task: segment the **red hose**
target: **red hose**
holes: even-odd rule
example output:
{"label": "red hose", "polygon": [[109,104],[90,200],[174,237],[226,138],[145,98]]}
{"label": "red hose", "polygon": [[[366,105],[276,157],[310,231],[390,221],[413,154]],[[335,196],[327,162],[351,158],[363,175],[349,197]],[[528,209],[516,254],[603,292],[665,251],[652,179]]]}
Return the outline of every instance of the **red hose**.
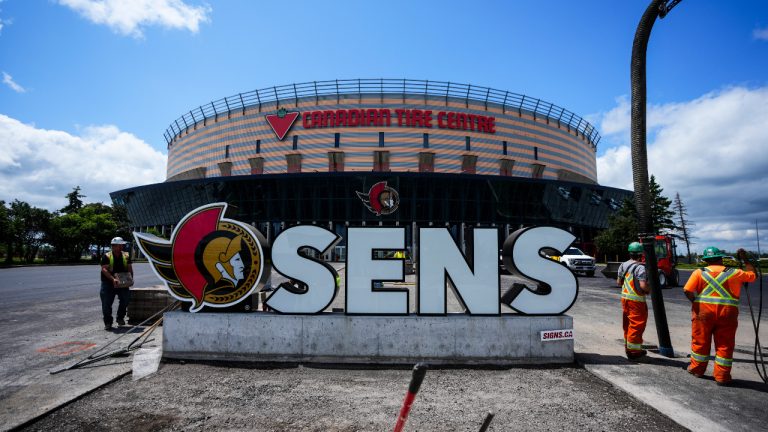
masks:
{"label": "red hose", "polygon": [[405,424],[413,403],[425,376],[427,369],[427,364],[419,363],[414,366],[411,379],[408,390],[399,413],[398,419],[393,432],[401,432]]}

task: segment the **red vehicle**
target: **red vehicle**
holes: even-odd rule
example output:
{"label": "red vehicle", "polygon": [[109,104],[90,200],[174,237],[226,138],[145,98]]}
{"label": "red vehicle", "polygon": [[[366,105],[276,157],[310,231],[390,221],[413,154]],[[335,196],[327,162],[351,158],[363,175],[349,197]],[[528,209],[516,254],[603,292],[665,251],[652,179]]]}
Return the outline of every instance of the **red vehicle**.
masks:
{"label": "red vehicle", "polygon": [[657,235],[655,238],[655,251],[657,259],[659,274],[659,283],[661,288],[679,286],[679,271],[675,268],[677,263],[676,248],[674,237],[667,235]]}

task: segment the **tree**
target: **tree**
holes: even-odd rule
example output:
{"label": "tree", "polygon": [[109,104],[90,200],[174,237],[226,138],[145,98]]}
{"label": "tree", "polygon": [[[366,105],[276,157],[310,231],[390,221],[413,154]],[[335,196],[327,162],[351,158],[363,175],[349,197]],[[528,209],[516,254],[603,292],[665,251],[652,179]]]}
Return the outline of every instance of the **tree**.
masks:
{"label": "tree", "polygon": [[688,263],[692,263],[692,256],[690,250],[690,246],[695,238],[691,234],[690,230],[696,224],[688,219],[687,209],[680,197],[680,193],[676,193],[674,201],[672,205],[677,219],[677,231],[685,243],[687,250]]}
{"label": "tree", "polygon": [[[10,240],[11,230],[11,223],[8,209],[4,200],[0,200],[0,245],[4,245],[7,247]],[[6,256],[11,255],[10,251],[6,248]]]}
{"label": "tree", "polygon": [[81,234],[82,219],[77,212],[68,214],[57,215],[52,221],[48,237],[48,242],[53,246],[55,257],[60,260],[73,261],[79,260],[82,250],[87,247]]}
{"label": "tree", "polygon": [[[608,256],[617,256],[621,258],[628,256],[627,249],[630,242],[640,241],[638,236],[640,229],[637,211],[633,200],[625,200],[617,212],[608,217],[608,228],[595,237],[595,242],[601,254]],[[675,229],[676,226],[672,218],[675,214],[670,208],[672,202],[662,195],[663,190],[652,175],[649,181],[649,186],[652,202],[652,217],[654,229],[654,234],[661,234]]]}
{"label": "tree", "polygon": [[110,239],[114,237],[117,227],[113,217],[113,211],[111,207],[100,203],[88,203],[78,210],[70,213],[57,216],[53,221],[48,240],[54,247],[58,258],[70,261],[78,261],[83,253],[93,245],[98,246],[97,258],[101,258],[101,247],[109,244]]}
{"label": "tree", "polygon": [[[10,239],[13,246],[9,243],[8,252],[10,256],[14,252],[28,263],[33,262],[41,246],[45,243],[46,237],[46,233],[49,231],[52,215],[48,210],[31,206],[27,203],[19,200],[14,200],[9,211],[11,231]],[[12,261],[7,257],[6,262]]]}
{"label": "tree", "polygon": [[113,219],[116,225],[116,230],[115,235],[123,238],[127,240],[131,238],[132,233],[131,228],[131,223],[127,211],[127,206],[120,204],[113,204],[112,211]]}
{"label": "tree", "polygon": [[637,236],[639,226],[637,212],[633,201],[628,199],[623,202],[621,207],[612,215],[608,216],[608,227],[595,237],[595,242],[601,254],[611,257],[614,256],[623,258],[627,256],[627,248],[630,242],[638,241]]}
{"label": "tree", "polygon": [[94,245],[98,246],[97,258],[101,259],[101,246],[109,245],[111,238],[114,237],[117,230],[117,225],[114,220],[112,208],[101,203],[92,203],[84,206],[78,213],[82,219],[83,225],[82,229],[87,245]]}
{"label": "tree", "polygon": [[68,205],[61,209],[61,213],[68,214],[73,213],[81,209],[84,204],[81,198],[85,198],[86,196],[80,193],[82,188],[78,185],[69,193],[65,196],[68,200]]}
{"label": "tree", "polygon": [[673,218],[675,214],[670,208],[672,201],[666,197],[662,195],[663,190],[657,182],[654,175],[651,175],[649,183],[649,189],[652,200],[652,217],[654,232],[656,235],[669,233],[675,231],[677,227],[674,222]]}

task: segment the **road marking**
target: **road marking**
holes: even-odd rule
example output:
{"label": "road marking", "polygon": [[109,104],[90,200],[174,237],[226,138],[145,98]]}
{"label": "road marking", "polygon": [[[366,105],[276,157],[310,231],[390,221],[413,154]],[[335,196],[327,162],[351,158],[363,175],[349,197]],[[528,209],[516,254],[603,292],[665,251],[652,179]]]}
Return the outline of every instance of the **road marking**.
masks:
{"label": "road marking", "polygon": [[37,352],[44,353],[50,353],[58,355],[67,355],[75,352],[84,351],[92,348],[96,346],[96,344],[87,342],[79,341],[69,341],[62,343],[44,348],[37,349]]}

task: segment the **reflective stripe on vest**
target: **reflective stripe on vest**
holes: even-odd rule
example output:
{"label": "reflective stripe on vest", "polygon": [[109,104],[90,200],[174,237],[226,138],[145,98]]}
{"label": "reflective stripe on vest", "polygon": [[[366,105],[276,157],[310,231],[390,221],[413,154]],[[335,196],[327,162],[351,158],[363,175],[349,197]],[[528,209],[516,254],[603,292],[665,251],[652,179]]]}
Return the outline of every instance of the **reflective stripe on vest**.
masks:
{"label": "reflective stripe on vest", "polygon": [[639,266],[635,266],[628,269],[625,273],[624,280],[622,288],[621,298],[627,300],[641,302],[645,302],[645,296],[637,293],[634,287],[634,271]]}
{"label": "reflective stripe on vest", "polygon": [[[107,255],[109,259],[109,271],[112,272],[114,268],[114,258],[112,253],[108,251]],[[127,269],[127,253],[123,251],[122,255],[123,267]]]}
{"label": "reflective stripe on vest", "polygon": [[739,298],[733,296],[724,286],[726,281],[736,273],[733,269],[727,268],[715,277],[711,276],[709,268],[704,268],[701,273],[702,279],[708,284],[696,298],[694,302],[709,304],[722,305],[737,307],[739,306]]}

